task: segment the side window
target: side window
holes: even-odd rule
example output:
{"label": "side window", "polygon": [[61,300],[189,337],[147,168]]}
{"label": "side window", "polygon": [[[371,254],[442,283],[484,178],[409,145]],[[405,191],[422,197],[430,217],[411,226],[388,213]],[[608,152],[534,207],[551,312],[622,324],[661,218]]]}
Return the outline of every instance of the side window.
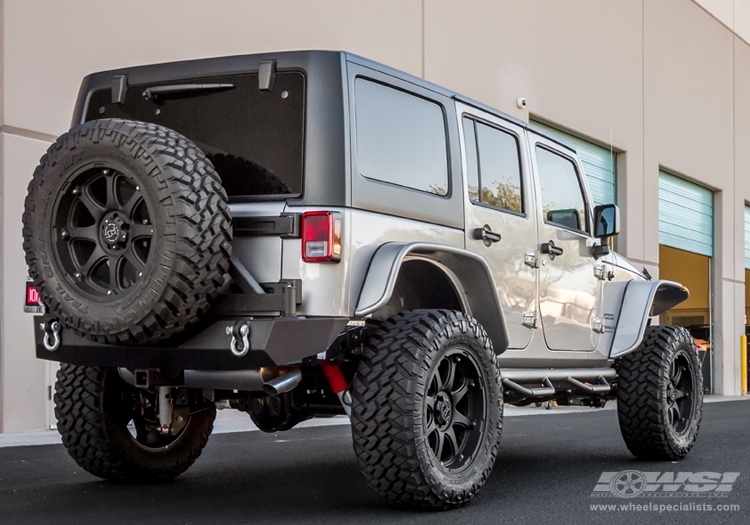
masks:
{"label": "side window", "polygon": [[512,134],[465,117],[463,122],[467,154],[469,197],[472,202],[477,202],[508,211],[519,213],[524,213],[523,204],[518,139]]}
{"label": "side window", "polygon": [[469,197],[472,202],[479,202],[479,166],[475,127],[475,121],[468,118],[463,118],[463,122],[465,142],[466,154],[468,171],[467,175],[468,179],[468,189]]}
{"label": "side window", "polygon": [[536,146],[536,155],[541,192],[543,212],[545,221],[569,228],[585,232],[587,231],[585,201],[575,166],[571,160],[542,147]]}
{"label": "side window", "polygon": [[445,120],[442,109],[438,104],[408,93],[357,77],[355,81],[355,104],[357,143],[356,147],[358,166],[361,176],[442,196],[448,195],[448,171]]}

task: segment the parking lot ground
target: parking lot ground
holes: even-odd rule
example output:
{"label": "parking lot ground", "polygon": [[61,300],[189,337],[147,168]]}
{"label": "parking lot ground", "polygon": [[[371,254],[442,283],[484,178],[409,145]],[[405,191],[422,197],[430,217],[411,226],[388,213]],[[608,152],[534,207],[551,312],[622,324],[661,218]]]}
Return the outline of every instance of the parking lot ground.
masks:
{"label": "parking lot ground", "polygon": [[[520,417],[506,417],[499,457],[492,475],[478,496],[462,509],[441,513],[397,509],[380,503],[368,490],[359,474],[351,443],[350,428],[345,424],[294,429],[285,433],[237,432],[214,435],[196,465],[172,483],[148,485],[121,485],[103,482],[79,469],[60,444],[0,447],[0,524],[202,524],[206,523],[337,524],[423,523],[431,525],[464,523],[479,524],[520,523],[546,524],[617,523],[749,523],[750,503],[750,401],[707,403],[697,444],[687,458],[679,462],[641,462],[631,456],[621,439],[615,410],[591,410],[568,413],[538,410],[515,411]],[[626,499],[598,491],[606,497],[591,497],[603,473],[628,471],[667,473],[736,472],[740,474],[725,497],[639,497]],[[718,505],[740,506],[734,510],[715,510]],[[682,510],[666,510],[666,505],[683,505]]]}

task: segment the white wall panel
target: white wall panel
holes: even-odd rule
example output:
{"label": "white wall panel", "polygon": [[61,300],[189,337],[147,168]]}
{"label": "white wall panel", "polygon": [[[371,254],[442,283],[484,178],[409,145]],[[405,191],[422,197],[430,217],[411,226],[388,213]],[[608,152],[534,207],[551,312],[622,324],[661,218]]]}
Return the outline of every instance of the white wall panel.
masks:
{"label": "white wall panel", "polygon": [[271,2],[259,0],[130,0],[124,2],[117,0],[4,0],[4,17],[6,46],[4,52],[6,125],[57,135],[67,130],[81,78],[94,71],[141,64],[206,57],[295,49],[344,49],[382,62],[417,75],[421,74],[421,0],[379,0],[375,2],[353,2],[345,0],[280,0]]}
{"label": "white wall panel", "polygon": [[2,410],[0,416],[3,420],[2,431],[8,433],[45,429],[45,404],[47,400],[46,363],[36,358],[33,340],[33,316],[23,312],[23,302],[27,272],[22,245],[22,215],[27,186],[36,165],[49,145],[45,142],[2,133],[2,147],[3,153],[2,172],[4,176],[2,202],[2,326],[0,341],[1,372],[3,376]]}

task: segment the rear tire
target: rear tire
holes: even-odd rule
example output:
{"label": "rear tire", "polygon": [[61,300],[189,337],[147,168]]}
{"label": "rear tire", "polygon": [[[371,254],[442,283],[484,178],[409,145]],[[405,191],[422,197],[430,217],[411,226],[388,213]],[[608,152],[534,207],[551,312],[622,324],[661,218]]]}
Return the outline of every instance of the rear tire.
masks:
{"label": "rear tire", "polygon": [[[147,392],[130,386],[121,379],[116,369],[85,367],[63,364],[58,372],[54,400],[59,432],[70,456],[86,471],[98,477],[112,481],[143,482],[162,481],[172,479],[188,469],[200,455],[212,431],[216,410],[214,404],[207,404],[188,416],[187,424],[174,436],[160,434],[154,428],[153,413],[150,418],[147,406],[145,417],[140,413],[144,406],[136,401]],[[136,435],[132,434],[128,427],[130,421],[134,423]]]}
{"label": "rear tire", "polygon": [[492,345],[485,331],[475,319],[460,312],[444,310],[415,310],[394,315],[378,327],[368,339],[352,387],[352,427],[354,448],[362,473],[371,489],[385,501],[403,506],[449,509],[464,505],[476,494],[490,474],[498,451],[502,420],[502,392],[499,373]]}
{"label": "rear tire", "polygon": [[647,327],[643,342],[635,351],[622,357],[617,366],[618,375],[617,386],[618,414],[622,435],[628,448],[637,458],[645,460],[677,460],[685,457],[694,444],[700,427],[702,413],[703,389],[701,369],[694,341],[686,329],[673,326]]}

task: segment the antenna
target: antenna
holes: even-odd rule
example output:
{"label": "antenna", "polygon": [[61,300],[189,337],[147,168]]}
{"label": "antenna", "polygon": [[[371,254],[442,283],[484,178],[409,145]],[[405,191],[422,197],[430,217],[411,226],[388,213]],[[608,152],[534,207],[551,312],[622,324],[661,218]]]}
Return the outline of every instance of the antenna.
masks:
{"label": "antenna", "polygon": [[[615,168],[614,164],[613,143],[613,129],[614,128],[610,127],[610,151],[611,173],[614,180],[615,178]],[[610,237],[608,240],[608,244],[613,251],[616,247],[616,241],[614,237]],[[615,202],[617,199],[617,185],[615,180],[614,187],[614,192]]]}
{"label": "antenna", "polygon": [[610,149],[611,167],[611,171],[614,175],[614,167],[613,146],[613,129],[611,126],[610,131]]}

